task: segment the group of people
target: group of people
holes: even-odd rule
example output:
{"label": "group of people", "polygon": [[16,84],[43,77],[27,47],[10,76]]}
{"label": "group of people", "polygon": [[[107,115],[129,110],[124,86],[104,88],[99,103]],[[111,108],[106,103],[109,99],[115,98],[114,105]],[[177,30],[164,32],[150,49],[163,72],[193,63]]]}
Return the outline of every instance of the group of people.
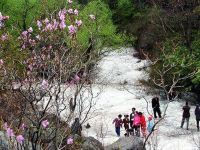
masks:
{"label": "group of people", "polygon": [[[190,105],[189,107],[188,102],[186,102],[185,107],[184,105],[182,109],[183,109],[182,121],[181,123],[181,127],[182,129],[185,121],[186,119],[187,124],[186,129],[189,130],[189,125],[190,111]],[[194,112],[196,118],[197,130],[198,131],[199,131],[199,127],[200,117],[200,111],[199,104],[197,104]]]}
{"label": "group of people", "polygon": [[123,125],[125,130],[126,131],[125,136],[133,135],[140,136],[140,132],[142,133],[143,137],[146,137],[147,133],[147,129],[149,133],[152,131],[154,125],[153,118],[154,117],[150,116],[148,118],[148,126],[145,117],[142,112],[137,112],[135,108],[132,108],[132,113],[129,115],[124,115],[124,117],[122,120],[122,116],[123,115],[119,114],[117,119],[116,117],[113,121],[113,122],[115,125],[115,129],[117,136],[120,136],[120,127],[121,129]]}
{"label": "group of people", "polygon": [[[146,137],[148,133],[151,133],[154,129],[154,125],[153,116],[151,115],[148,117],[147,122],[142,112],[138,112],[135,108],[132,108],[132,113],[129,115],[124,115],[124,117],[122,120],[122,116],[123,115],[119,114],[118,117],[113,120],[113,124],[115,124],[115,129],[117,136],[120,136],[120,130],[123,126],[125,130],[126,131],[125,136],[133,135],[140,136],[140,132],[143,135],[141,136]],[[154,119],[156,119],[158,114],[159,119],[160,118],[162,118],[161,113],[159,101],[159,99],[158,97],[154,97],[153,99],[152,97],[152,110],[153,108]],[[189,108],[188,103],[187,101],[185,106],[183,106],[183,116],[181,124],[181,128],[183,128],[183,126],[186,119],[187,122],[187,131],[189,127],[190,110],[190,106]],[[200,110],[199,105],[196,105],[195,113],[197,126],[197,130],[199,131],[200,114]]]}
{"label": "group of people", "polygon": [[[135,108],[132,108],[132,113],[129,115],[124,115],[124,117],[122,120],[122,116],[123,115],[119,114],[117,119],[116,117],[113,121],[113,122],[115,125],[115,129],[117,136],[120,136],[120,127],[121,129],[124,124],[124,128],[126,132],[125,135],[126,136],[133,135],[140,136],[140,133],[142,133],[142,136],[145,137],[146,137],[147,133],[151,133],[153,131],[154,125],[153,116],[151,115],[149,116],[147,122],[145,118],[145,117],[142,112],[137,112]],[[152,107],[155,119],[157,118],[157,114],[161,119],[161,112],[160,108],[159,99],[158,97],[154,97],[153,99],[152,97]]]}

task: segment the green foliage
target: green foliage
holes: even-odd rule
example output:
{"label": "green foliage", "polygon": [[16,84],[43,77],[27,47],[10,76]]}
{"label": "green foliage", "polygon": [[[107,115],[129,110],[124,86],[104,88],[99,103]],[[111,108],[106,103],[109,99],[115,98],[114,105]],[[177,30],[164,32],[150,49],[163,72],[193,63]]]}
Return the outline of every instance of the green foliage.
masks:
{"label": "green foliage", "polygon": [[117,11],[122,12],[123,12],[122,17],[125,17],[126,19],[130,18],[133,14],[133,13],[135,10],[135,8],[133,4],[130,0],[121,0],[119,1],[118,2],[118,6],[117,4],[118,8],[117,6]]}
{"label": "green foliage", "polygon": [[[83,7],[78,6],[77,3],[73,3],[72,7],[77,6],[79,7],[81,11],[80,18],[83,19],[83,26],[77,37],[80,45],[82,45],[82,48],[87,48],[88,43],[90,37],[94,39],[96,43],[98,49],[99,48],[110,46],[118,46],[122,45],[123,41],[120,35],[116,34],[116,29],[112,22],[112,14],[107,5],[103,2],[99,0],[94,0],[89,3]],[[8,22],[11,30],[14,27],[18,29],[18,33],[12,33],[15,35],[19,35],[20,32],[29,28],[30,26],[35,27],[35,21],[38,19],[43,19],[49,16],[49,14],[54,15],[59,10],[63,8],[68,5],[66,0],[46,0],[42,1],[38,0],[2,0],[0,3],[0,8],[2,8],[2,13],[10,16],[10,20]],[[96,21],[88,21],[90,13],[96,16]],[[41,18],[37,18],[40,16]]]}
{"label": "green foliage", "polygon": [[[193,43],[196,43],[195,45],[193,44],[193,50],[192,52],[188,52],[188,50],[186,46],[182,43],[182,39],[183,38],[178,35],[171,39],[167,39],[162,45],[163,47],[161,50],[157,48],[157,52],[160,50],[158,58],[159,60],[156,64],[151,67],[148,73],[149,73],[151,79],[155,79],[160,80],[160,76],[156,73],[160,71],[162,73],[168,69],[169,69],[164,75],[163,77],[165,85],[172,85],[174,78],[181,78],[191,74],[195,74],[192,76],[183,80],[180,80],[180,82],[178,82],[178,86],[180,86],[180,88],[176,88],[175,90],[182,90],[180,91],[186,90],[190,90],[191,86],[193,85],[192,82],[196,84],[199,84],[200,78],[199,74],[200,75],[198,71],[200,66],[200,56],[199,58],[200,53],[198,49],[199,47],[196,45],[200,44],[197,41]],[[196,46],[197,49],[194,48]],[[162,69],[165,68],[164,70]]]}
{"label": "green foliage", "polygon": [[[176,46],[175,44],[175,47],[171,46],[167,47],[165,52],[166,54],[167,52],[166,56],[161,56],[161,60],[162,58],[165,64],[171,64],[175,66],[173,70],[173,74],[182,74],[180,75],[184,76],[194,71],[193,69],[195,68],[196,64],[195,60],[195,56],[191,53],[192,54],[188,53],[188,52],[187,48],[183,46]],[[170,52],[167,48],[170,48],[171,50]]]}
{"label": "green foliage", "polygon": [[[160,9],[156,7],[148,7],[148,6],[143,3],[145,2],[140,1],[140,3],[135,2],[131,0],[118,0],[116,8],[113,11],[113,20],[114,22],[117,26],[118,31],[122,33],[126,36],[127,41],[133,45],[138,38],[140,38],[138,35],[146,28],[150,27],[149,26],[148,24],[150,24],[150,26],[156,28],[160,31],[160,30],[156,25],[155,27],[155,22],[156,21],[152,22],[153,18],[154,20],[158,20],[158,16],[160,13]],[[158,35],[160,34],[155,33]]]}
{"label": "green foliage", "polygon": [[30,25],[31,27],[33,23],[39,14],[40,6],[41,6],[39,0],[4,0],[2,1],[4,2],[0,3],[0,7],[3,7],[2,12],[3,13],[11,17],[8,23],[10,26],[14,26],[18,28],[20,30],[18,31],[26,30]]}
{"label": "green foliage", "polygon": [[194,79],[193,78],[193,83],[198,85],[199,83],[200,85],[200,31],[197,31],[194,35],[194,41],[193,39],[192,45],[193,53],[195,57],[196,58],[192,60],[195,61],[196,61],[196,66],[197,72]]}
{"label": "green foliage", "polygon": [[[87,47],[90,37],[95,43],[96,49],[102,48],[103,47],[118,46],[122,45],[123,41],[120,35],[116,34],[116,29],[112,22],[112,16],[111,12],[106,4],[99,0],[94,0],[96,1],[92,1],[85,6],[81,12],[80,17],[81,17],[83,22],[83,26],[81,30],[78,34],[78,41],[83,47]],[[88,22],[89,15],[91,15],[91,14],[95,15],[96,19],[95,20],[91,20],[91,18]]]}

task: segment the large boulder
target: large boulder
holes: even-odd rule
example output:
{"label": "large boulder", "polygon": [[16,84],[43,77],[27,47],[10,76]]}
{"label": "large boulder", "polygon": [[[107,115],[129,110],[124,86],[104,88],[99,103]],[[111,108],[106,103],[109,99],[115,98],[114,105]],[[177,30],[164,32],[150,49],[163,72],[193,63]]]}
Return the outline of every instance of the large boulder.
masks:
{"label": "large boulder", "polygon": [[142,150],[143,146],[143,139],[139,137],[133,136],[129,136],[131,137],[124,137],[120,138],[115,142],[113,144],[109,145],[106,147],[105,146],[105,150]]}
{"label": "large boulder", "polygon": [[198,99],[198,95],[194,93],[190,92],[182,92],[179,94],[179,98],[190,102],[195,104],[196,103]]}
{"label": "large boulder", "polygon": [[81,145],[81,149],[84,150],[104,150],[102,143],[95,139],[96,138],[90,137],[83,137],[83,144]]}

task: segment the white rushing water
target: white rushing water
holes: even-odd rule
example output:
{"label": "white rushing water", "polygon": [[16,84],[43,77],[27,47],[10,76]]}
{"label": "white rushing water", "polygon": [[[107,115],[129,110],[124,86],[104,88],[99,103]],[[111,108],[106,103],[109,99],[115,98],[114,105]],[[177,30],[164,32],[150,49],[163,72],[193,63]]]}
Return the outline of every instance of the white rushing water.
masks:
{"label": "white rushing water", "polygon": [[[140,87],[138,80],[143,79],[147,77],[144,72],[139,69],[145,66],[147,62],[133,57],[134,50],[130,48],[124,48],[117,52],[112,52],[101,60],[98,65],[98,76],[94,85],[94,90],[96,86],[101,84],[103,90],[97,98],[96,97],[97,102],[96,106],[97,111],[93,114],[93,118],[87,122],[92,126],[88,129],[83,128],[83,133],[87,136],[92,136],[98,139],[105,145],[111,144],[118,139],[115,133],[114,125],[112,123],[113,119],[117,117],[119,113],[123,115],[131,113],[131,108],[135,107],[137,111],[143,112],[146,118],[148,117],[147,108],[146,102],[143,97],[145,97],[150,103],[152,96],[150,95],[146,95],[144,91],[145,89]],[[193,137],[197,135],[194,114],[193,116],[194,108],[193,106],[191,110],[190,126],[190,130],[180,129],[180,125],[182,114],[182,109],[183,103],[179,102],[174,102],[169,104],[166,117],[159,125],[153,137],[154,141],[153,144],[158,145],[156,149],[163,150],[188,150],[197,149],[194,143]],[[165,102],[161,102],[161,110],[163,110],[165,106]],[[122,129],[121,136],[126,132]],[[126,85],[122,84],[126,82]],[[150,110],[152,112],[151,107]]]}

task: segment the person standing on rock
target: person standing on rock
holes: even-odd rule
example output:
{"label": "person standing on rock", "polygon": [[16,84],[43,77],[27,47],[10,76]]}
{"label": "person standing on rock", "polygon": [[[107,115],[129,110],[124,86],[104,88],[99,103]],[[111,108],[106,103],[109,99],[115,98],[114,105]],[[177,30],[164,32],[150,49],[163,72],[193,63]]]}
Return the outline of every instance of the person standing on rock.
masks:
{"label": "person standing on rock", "polygon": [[187,131],[189,126],[190,110],[190,106],[189,108],[188,103],[187,101],[185,106],[183,106],[182,110],[183,108],[183,113],[181,125],[181,127],[182,129],[185,121],[186,119],[187,122]]}
{"label": "person standing on rock", "polygon": [[152,106],[154,114],[154,118],[157,118],[156,112],[158,115],[160,119],[161,117],[161,113],[160,109],[159,98],[158,97],[154,97],[152,100]]}
{"label": "person standing on rock", "polygon": [[122,126],[123,122],[121,118],[122,118],[122,115],[120,114],[119,114],[117,119],[116,117],[113,121],[113,124],[115,124],[115,129],[117,136],[120,136],[120,129]]}
{"label": "person standing on rock", "polygon": [[198,103],[196,106],[195,113],[197,126],[197,131],[199,131],[199,127],[200,115],[200,109]]}

